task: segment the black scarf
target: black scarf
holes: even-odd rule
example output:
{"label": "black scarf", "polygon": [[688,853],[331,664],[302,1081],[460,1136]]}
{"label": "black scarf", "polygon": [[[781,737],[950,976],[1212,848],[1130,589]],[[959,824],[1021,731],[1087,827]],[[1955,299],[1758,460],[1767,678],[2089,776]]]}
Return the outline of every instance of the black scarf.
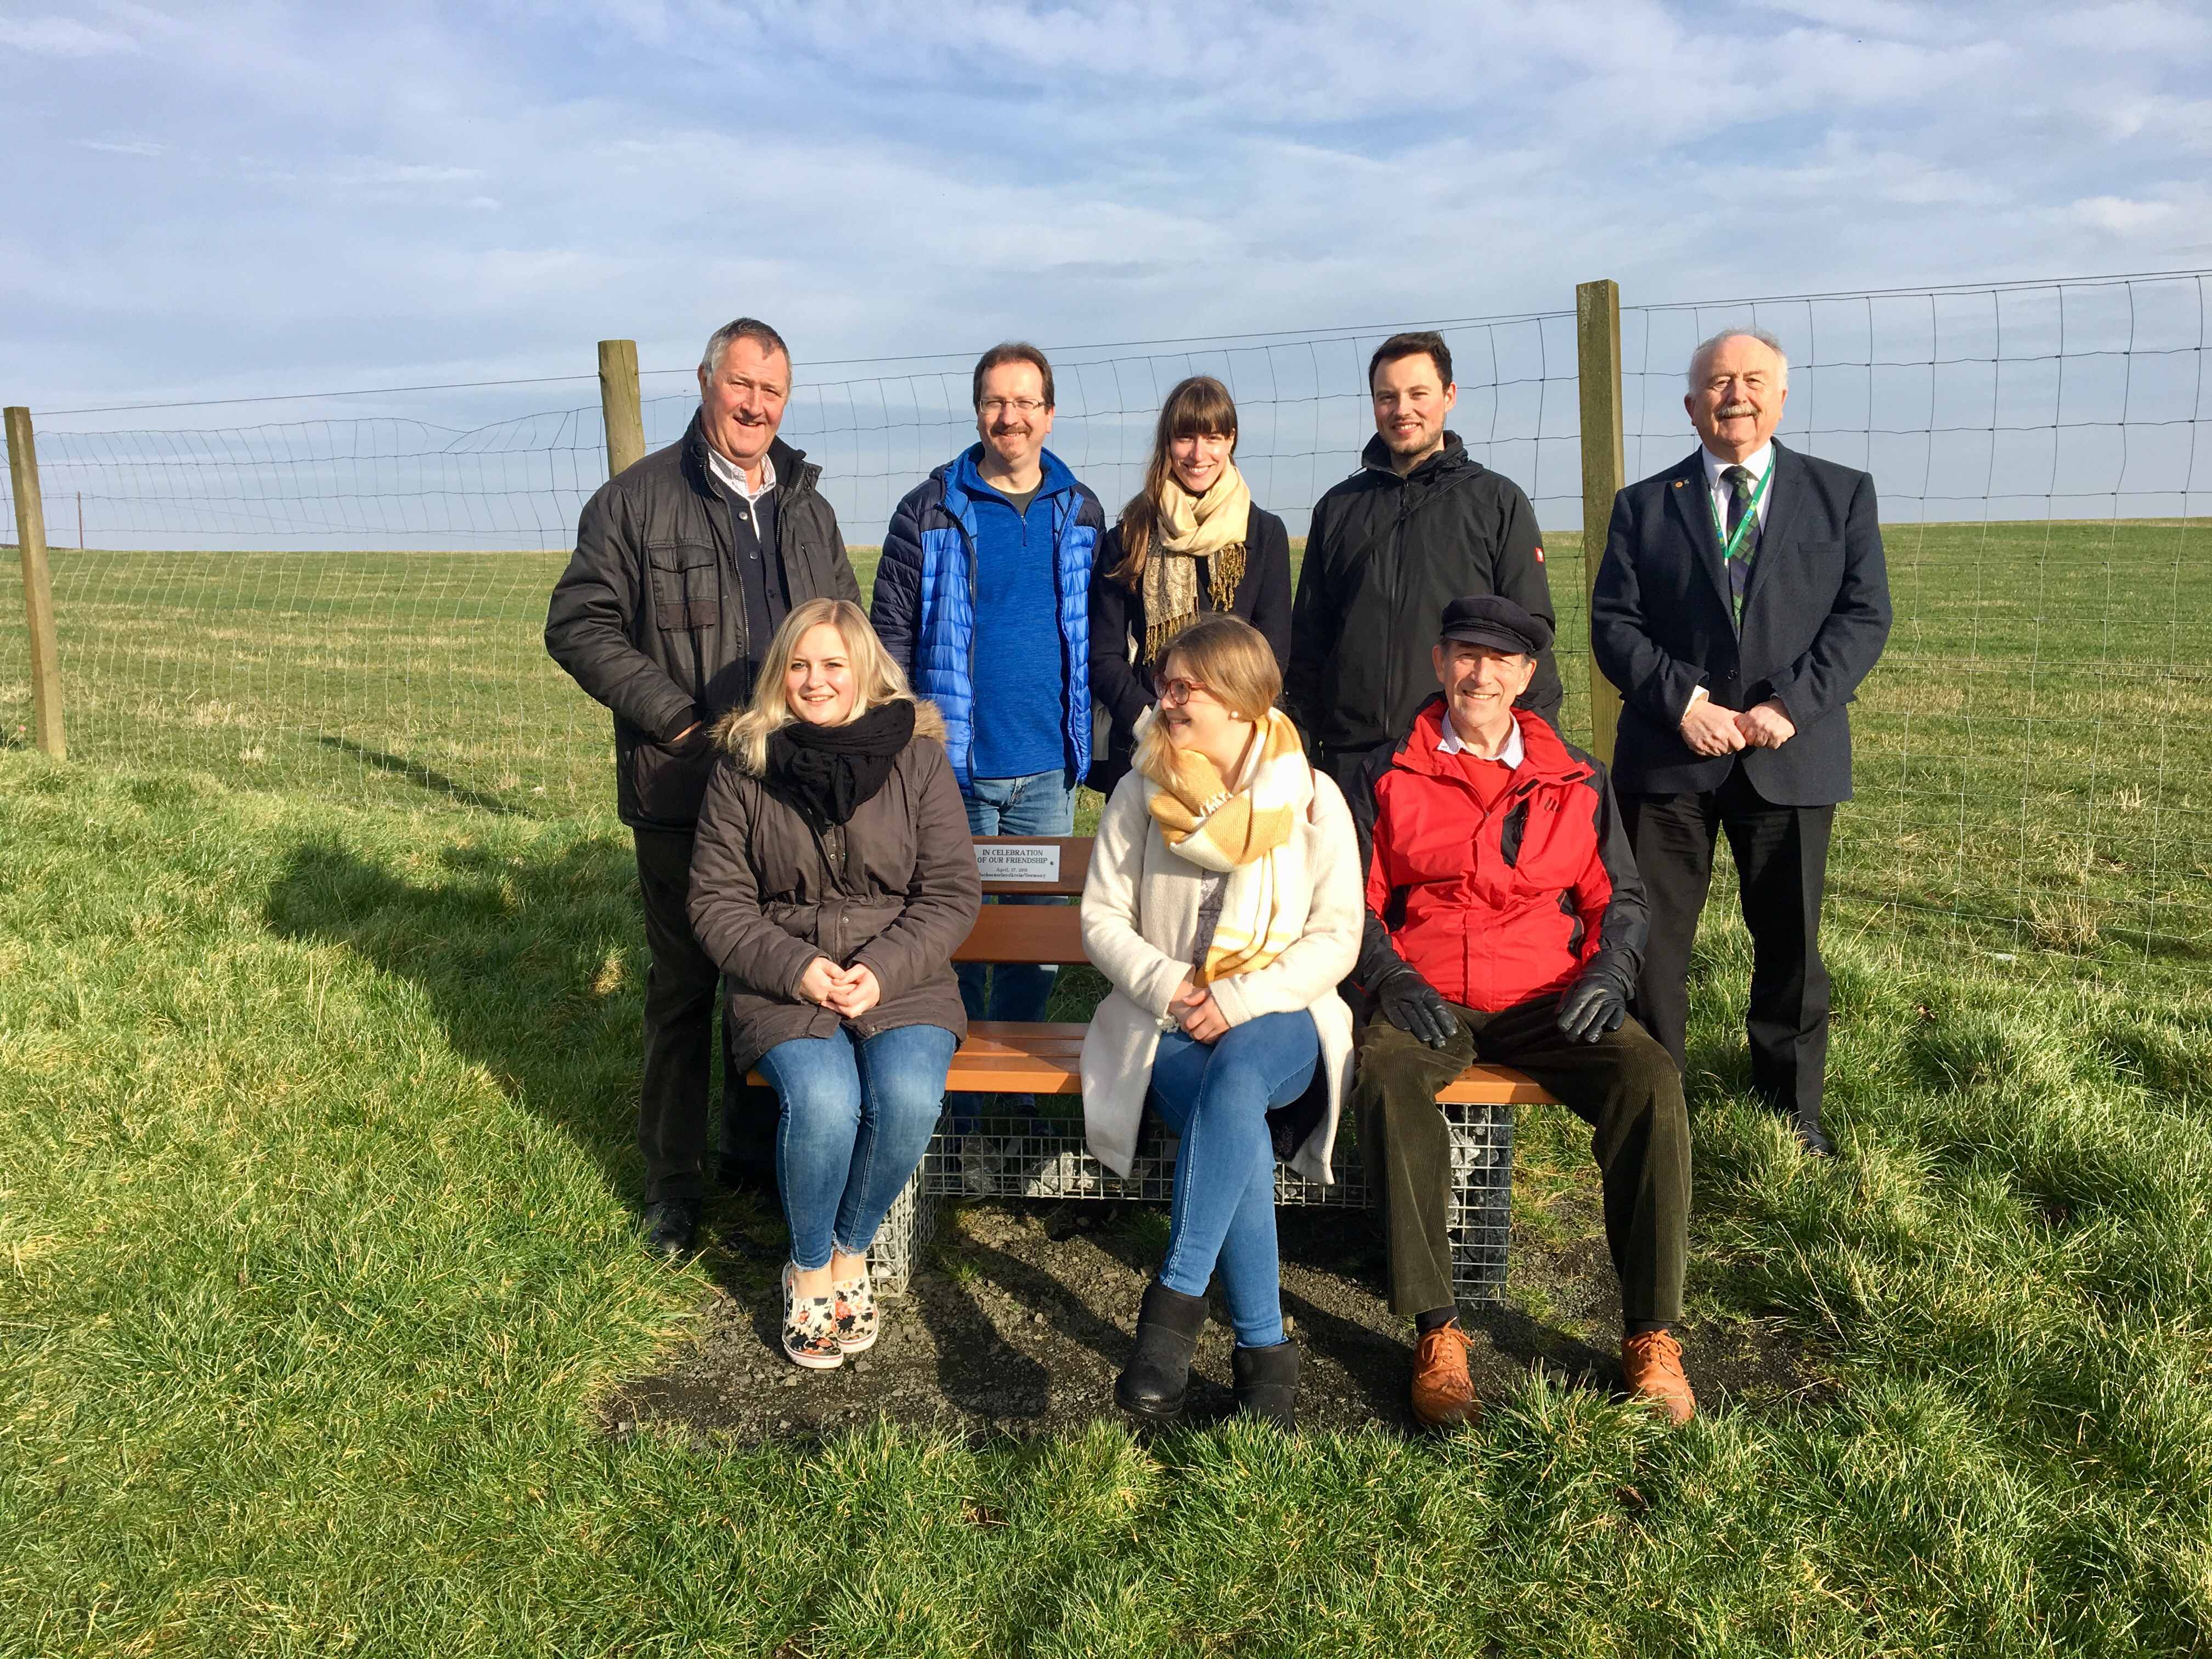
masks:
{"label": "black scarf", "polygon": [[765,783],[818,828],[847,823],[858,807],[883,788],[897,757],[912,739],[916,705],[902,698],[881,704],[848,724],[824,727],[793,719],[769,734]]}

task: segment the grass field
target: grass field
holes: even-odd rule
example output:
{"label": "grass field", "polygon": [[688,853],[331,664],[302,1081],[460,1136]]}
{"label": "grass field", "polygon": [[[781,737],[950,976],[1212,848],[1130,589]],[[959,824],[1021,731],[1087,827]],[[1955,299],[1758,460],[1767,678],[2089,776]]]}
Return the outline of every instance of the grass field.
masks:
{"label": "grass field", "polygon": [[[1858,800],[1842,817],[1832,885],[1840,927],[1907,926],[1961,949],[2054,949],[2088,958],[2193,969],[2212,949],[2212,524],[2172,520],[2095,525],[1892,526],[1887,538],[1899,625],[1858,708]],[[432,800],[534,817],[607,817],[612,787],[607,717],[552,666],[540,642],[545,596],[564,559],[560,554],[88,553],[53,553],[72,753],[94,765],[158,766],[329,799],[406,806]],[[1582,551],[1574,535],[1548,538],[1571,735],[1589,726]],[[0,609],[0,731],[19,742],[29,716],[21,613]],[[875,550],[855,550],[865,590],[872,585]]]}
{"label": "grass field", "polygon": [[[1900,629],[1862,705],[1861,793],[1838,830],[1832,1117],[1848,1156],[1812,1167],[1749,1104],[1739,1037],[1748,945],[1717,909],[1696,963],[1692,1090],[1699,1157],[1690,1324],[1758,1316],[1802,1346],[1813,1388],[1784,1403],[1710,1408],[1672,1437],[1601,1393],[1532,1374],[1469,1431],[1436,1442],[1219,1429],[1140,1444],[1110,1421],[1069,1440],[978,1445],[883,1426],[805,1449],[605,1432],[594,1402],[686,1339],[708,1281],[650,1264],[634,1244],[629,1115],[642,963],[627,843],[607,811],[604,727],[538,654],[535,630],[556,560],[538,556],[56,556],[76,761],[0,751],[0,1654],[2141,1654],[2212,1649],[2212,991],[2206,983],[2208,687],[2203,526],[1898,528],[1892,532]],[[1528,1181],[1583,1181],[1582,1142],[1554,1113],[1521,1125]],[[0,641],[1,718],[21,724],[20,631]],[[1564,597],[1580,574],[1554,538],[1553,572]]]}

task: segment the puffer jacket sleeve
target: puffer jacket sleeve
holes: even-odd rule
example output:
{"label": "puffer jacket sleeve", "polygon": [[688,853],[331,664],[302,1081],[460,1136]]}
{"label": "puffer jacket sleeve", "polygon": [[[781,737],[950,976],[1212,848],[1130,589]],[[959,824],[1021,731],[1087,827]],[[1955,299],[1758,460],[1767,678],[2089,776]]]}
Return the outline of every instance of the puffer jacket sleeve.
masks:
{"label": "puffer jacket sleeve", "polygon": [[1263,1014],[1304,1010],[1330,994],[1352,970],[1359,951],[1365,912],[1358,839],[1350,811],[1340,790],[1329,778],[1316,773],[1307,832],[1312,892],[1306,926],[1301,935],[1264,968],[1213,981],[1208,988],[1223,1015],[1233,1027]]}
{"label": "puffer jacket sleeve", "polygon": [[944,969],[974,925],[981,906],[981,888],[964,805],[941,743],[931,737],[915,739],[913,758],[917,767],[915,866],[904,909],[898,918],[853,956],[852,965],[866,965],[875,974],[884,1001],[897,998]]}
{"label": "puffer jacket sleeve", "polygon": [[647,576],[633,496],[617,481],[602,486],[586,503],[580,518],[577,543],[571,562],[553,588],[544,637],[549,653],[586,692],[655,742],[667,742],[702,717],[690,696],[632,641]]}
{"label": "puffer jacket sleeve", "polygon": [[869,617],[882,645],[912,684],[916,678],[919,665],[916,659],[922,565],[921,520],[927,485],[909,492],[897,505],[888,527],[874,579]]}
{"label": "puffer jacket sleeve", "polygon": [[1133,771],[1117,786],[1101,816],[1081,904],[1081,927],[1086,956],[1135,1005],[1157,1019],[1165,1018],[1172,999],[1191,969],[1154,945],[1141,933],[1138,909],[1144,849],[1152,823],[1145,805],[1144,780]]}
{"label": "puffer jacket sleeve", "polygon": [[697,822],[688,908],[696,936],[729,980],[762,995],[797,1002],[800,979],[822,951],[775,924],[763,912],[756,873],[747,851],[751,809],[762,798],[726,756],[714,767]]}

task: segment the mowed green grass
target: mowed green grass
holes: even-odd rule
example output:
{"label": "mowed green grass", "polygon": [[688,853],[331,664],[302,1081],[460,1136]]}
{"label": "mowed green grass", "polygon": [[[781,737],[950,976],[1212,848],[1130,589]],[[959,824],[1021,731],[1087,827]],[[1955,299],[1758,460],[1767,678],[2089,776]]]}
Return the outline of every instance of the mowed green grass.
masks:
{"label": "mowed green grass", "polygon": [[[881,1427],[811,1448],[741,1449],[659,1429],[610,1437],[594,1402],[683,1340],[708,1281],[650,1264],[635,1245],[630,1121],[643,960],[626,839],[611,820],[604,719],[544,662],[536,635],[557,556],[56,556],[76,761],[0,751],[0,1654],[1016,1653],[2166,1653],[2212,1646],[2212,997],[2204,978],[2205,526],[1895,528],[1899,634],[1861,704],[1861,795],[1839,823],[1830,942],[1837,982],[1831,1117],[1848,1158],[1811,1167],[1750,1104],[1740,1037],[1748,942],[1717,908],[1698,954],[1691,1073],[1698,1161],[1689,1338],[1751,1317],[1802,1347],[1812,1388],[1783,1405],[1711,1400],[1699,1423],[1671,1437],[1601,1394],[1532,1375],[1468,1433],[1434,1442],[1221,1429],[1140,1445],[1110,1420],[1070,1441],[981,1447]],[[1523,1195],[1586,1159],[1586,1136],[1559,1113],[1522,1121]],[[1575,549],[1550,539],[1565,641],[1580,637]],[[19,622],[0,651],[5,729],[24,722]]]}
{"label": "mowed green grass", "polygon": [[[1912,927],[1942,947],[2016,954],[2025,948],[2192,969],[2212,948],[2212,521],[1891,526],[1886,537],[1899,624],[1856,708],[1858,799],[1840,817],[1832,886],[1839,927]],[[609,719],[550,663],[540,640],[546,596],[566,557],[559,553],[53,553],[71,752],[91,764],[170,767],[284,792],[404,807],[434,799],[538,818],[607,816],[612,797]],[[1589,726],[1584,567],[1577,536],[1547,538],[1568,695],[1563,724],[1579,738]],[[0,737],[21,743],[30,716],[21,613],[0,606]],[[876,549],[854,553],[865,592],[872,585]]]}
{"label": "mowed green grass", "polygon": [[[324,800],[158,765],[60,766],[15,751],[0,763],[0,1654],[2142,1654],[2202,1650],[2212,1625],[2212,991],[2193,981],[2166,993],[1940,956],[1872,933],[1838,939],[1832,1118],[1847,1157],[1815,1167],[1747,1103],[1737,1021],[1749,965],[1742,932],[1721,920],[1698,958],[1692,1064],[1698,1164],[1689,1339],[1750,1317],[1804,1352],[1802,1394],[1750,1407],[1709,1394],[1700,1421],[1674,1435],[1603,1393],[1528,1374],[1466,1432],[1433,1441],[1222,1428],[1140,1444],[1108,1417],[1073,1439],[980,1446],[882,1425],[816,1445],[739,1448],[659,1427],[611,1436],[594,1402],[686,1336],[708,1281],[651,1264],[635,1243],[629,1118],[643,961],[624,837],[604,822]],[[1529,1112],[1521,1126],[1522,1169],[1575,1170],[1587,1142],[1565,1114]]]}

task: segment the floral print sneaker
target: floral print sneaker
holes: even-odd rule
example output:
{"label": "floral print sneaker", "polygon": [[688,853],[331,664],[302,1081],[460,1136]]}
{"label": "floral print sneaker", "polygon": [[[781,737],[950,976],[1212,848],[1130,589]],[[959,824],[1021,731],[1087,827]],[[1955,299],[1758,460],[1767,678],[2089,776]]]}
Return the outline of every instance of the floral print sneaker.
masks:
{"label": "floral print sneaker", "polygon": [[862,1272],[853,1279],[835,1281],[832,1287],[836,1303],[836,1328],[838,1346],[843,1354],[851,1355],[866,1352],[876,1343],[879,1332],[878,1311],[871,1274],[864,1266]]}
{"label": "floral print sneaker", "polygon": [[796,1265],[787,1261],[781,1275],[785,1311],[781,1338],[786,1357],[802,1368],[818,1370],[836,1369],[842,1364],[843,1353],[837,1335],[836,1300],[834,1296],[803,1297],[793,1289]]}

